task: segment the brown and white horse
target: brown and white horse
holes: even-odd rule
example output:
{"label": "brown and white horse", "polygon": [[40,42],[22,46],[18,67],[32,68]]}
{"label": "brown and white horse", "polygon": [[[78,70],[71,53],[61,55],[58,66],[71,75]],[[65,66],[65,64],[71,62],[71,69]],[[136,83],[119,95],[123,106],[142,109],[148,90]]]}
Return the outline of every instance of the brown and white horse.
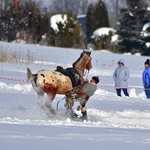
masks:
{"label": "brown and white horse", "polygon": [[[56,94],[61,94],[65,95],[69,92],[72,91],[74,87],[73,86],[70,78],[61,73],[57,71],[45,70],[38,71],[36,74],[32,74],[31,70],[28,67],[27,70],[27,77],[29,82],[31,82],[34,89],[37,93],[38,95],[39,101],[41,101],[43,100],[39,97],[43,97],[45,92],[47,94],[48,98],[44,106],[46,106],[52,114],[56,115],[56,113],[54,109],[52,108],[51,104]],[[80,56],[73,64],[73,68],[79,73],[81,80],[83,80],[83,77],[86,70],[88,70],[88,71],[92,68],[91,59],[91,52],[87,51],[83,51]]]}

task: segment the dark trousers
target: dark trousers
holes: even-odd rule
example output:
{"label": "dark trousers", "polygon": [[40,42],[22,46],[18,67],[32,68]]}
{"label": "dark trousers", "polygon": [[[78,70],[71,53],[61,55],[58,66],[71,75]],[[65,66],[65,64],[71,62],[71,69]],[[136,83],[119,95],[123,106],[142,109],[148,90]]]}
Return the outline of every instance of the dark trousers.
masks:
{"label": "dark trousers", "polygon": [[149,99],[150,97],[150,89],[145,89],[145,93],[147,98]]}
{"label": "dark trousers", "polygon": [[124,88],[120,89],[116,89],[117,95],[117,96],[121,96],[121,90],[123,90],[125,96],[129,96],[129,94],[127,90],[127,88]]}

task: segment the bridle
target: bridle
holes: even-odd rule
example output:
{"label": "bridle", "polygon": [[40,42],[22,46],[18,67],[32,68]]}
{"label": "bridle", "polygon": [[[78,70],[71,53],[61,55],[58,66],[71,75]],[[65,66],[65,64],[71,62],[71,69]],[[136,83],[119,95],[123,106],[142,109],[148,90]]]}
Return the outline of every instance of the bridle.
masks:
{"label": "bridle", "polygon": [[[82,89],[85,83],[85,81],[83,77],[84,76],[86,76],[86,80],[87,78],[87,77],[91,68],[92,68],[91,61],[92,58],[90,56],[90,52],[88,56],[89,57],[87,61],[86,59],[86,66],[83,66],[86,68],[84,69],[80,67],[76,67],[76,65],[73,66],[73,67],[78,73],[80,77],[80,79],[82,82],[81,81],[82,84],[76,87],[75,87],[65,95],[68,97],[71,97],[72,93],[73,95],[75,91],[75,89],[80,89],[78,90]],[[80,70],[83,72],[83,76],[81,76],[81,74],[77,71]],[[83,95],[87,96],[84,92]]]}
{"label": "bridle", "polygon": [[[91,65],[89,69],[85,68],[85,72],[84,69],[79,67],[77,67],[73,68],[77,71],[77,69],[83,71],[84,72],[83,76],[85,76],[87,74],[88,75],[91,68]],[[89,61],[91,61],[92,58],[91,57],[86,65],[88,65]],[[90,64],[91,64],[91,63],[90,62]]]}

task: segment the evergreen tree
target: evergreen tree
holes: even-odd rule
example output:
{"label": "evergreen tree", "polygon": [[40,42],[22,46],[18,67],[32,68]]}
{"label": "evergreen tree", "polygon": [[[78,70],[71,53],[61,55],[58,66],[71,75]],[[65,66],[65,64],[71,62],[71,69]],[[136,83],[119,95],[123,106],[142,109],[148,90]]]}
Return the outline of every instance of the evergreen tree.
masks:
{"label": "evergreen tree", "polygon": [[93,22],[93,20],[94,16],[93,18],[94,12],[94,5],[92,4],[91,3],[88,7],[86,17],[86,26],[87,38],[87,42],[91,41],[90,40],[91,35],[92,36],[94,30],[95,30]]}
{"label": "evergreen tree", "polygon": [[145,45],[144,46],[145,50],[144,48],[143,53],[145,55],[150,55],[150,22],[148,23],[143,26],[143,30],[141,36],[141,41],[142,39],[145,43],[144,42]]}
{"label": "evergreen tree", "polygon": [[150,21],[150,16],[147,14],[149,13],[143,5],[141,0],[131,0],[133,1],[127,0],[128,8],[129,9],[125,9],[121,10],[121,15],[118,21],[119,21],[117,25],[117,33],[119,34],[120,38],[119,46],[121,52],[133,52],[133,53],[137,51],[140,52],[144,53],[146,47],[145,46],[145,42],[141,37],[141,33],[143,26],[145,23]]}
{"label": "evergreen tree", "polygon": [[[58,31],[53,31],[55,30],[51,27],[50,26],[49,39],[49,45],[61,47],[74,48],[84,48],[84,42],[83,35],[82,31],[81,26],[76,16],[72,14],[67,14],[67,19],[65,23],[59,22],[57,23],[58,29]],[[62,17],[63,19],[63,14]]]}
{"label": "evergreen tree", "polygon": [[109,27],[109,22],[108,13],[107,9],[105,5],[102,1],[102,0],[99,1],[99,2],[94,5],[90,4],[87,11],[86,19],[87,25],[86,24],[87,28],[87,36],[88,42],[89,42],[92,35],[95,30],[102,27]]}
{"label": "evergreen tree", "polygon": [[141,4],[142,0],[126,0],[129,10],[134,10],[136,6],[137,7],[141,7]]}
{"label": "evergreen tree", "polygon": [[95,10],[93,16],[94,17],[93,20],[95,25],[95,29],[97,29],[101,27],[109,27],[109,23],[108,12],[106,7],[104,3],[105,2],[103,2],[100,0],[95,6]]}
{"label": "evergreen tree", "polygon": [[1,24],[0,25],[1,30],[1,35],[3,35],[2,39],[4,36],[7,36],[9,42],[16,39],[16,33],[22,31],[27,35],[27,42],[34,43],[36,43],[40,41],[42,35],[49,31],[49,17],[46,15],[42,15],[37,7],[35,3],[30,1],[30,2],[20,6],[19,7],[17,10],[12,6],[6,11],[1,13],[3,14],[2,15],[0,19]]}

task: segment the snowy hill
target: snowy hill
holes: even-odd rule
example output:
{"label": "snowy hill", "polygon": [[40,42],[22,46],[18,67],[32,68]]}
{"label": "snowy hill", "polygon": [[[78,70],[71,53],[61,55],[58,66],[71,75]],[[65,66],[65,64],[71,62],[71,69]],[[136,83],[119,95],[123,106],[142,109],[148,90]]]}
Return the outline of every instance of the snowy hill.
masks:
{"label": "snowy hill", "polygon": [[[58,64],[65,68],[67,67],[71,67],[72,63],[78,59],[82,50],[60,48],[48,47],[36,45],[30,45],[0,42],[0,50],[20,52],[21,56],[25,56],[28,54],[32,55],[33,63],[29,64],[25,61],[20,64],[11,63],[1,63],[0,66],[0,141],[1,149],[6,150],[34,149],[39,150],[43,149],[47,150],[52,149],[70,149],[74,150],[79,149],[83,149],[90,150],[94,149],[111,150],[109,149],[118,150],[149,150],[150,142],[149,133],[150,135],[150,101],[146,99],[142,85],[141,77],[144,67],[143,65],[147,57],[125,54],[114,54],[105,50],[101,51],[92,51],[92,62],[93,68],[86,77],[89,79],[94,75],[100,75],[100,81],[96,93],[90,99],[87,106],[89,121],[85,122],[76,122],[72,121],[68,118],[56,118],[52,116],[48,116],[46,112],[42,111],[37,104],[37,96],[31,85],[26,82],[26,68],[28,67],[32,69],[34,73],[42,69],[55,69]],[[130,97],[117,97],[114,87],[114,82],[112,77],[114,70],[117,66],[117,61],[121,58],[125,60],[126,64],[130,71],[129,90]],[[57,95],[53,104],[56,109],[57,102],[63,98],[63,95]],[[62,100],[59,105],[60,110],[64,108],[64,101]]]}

